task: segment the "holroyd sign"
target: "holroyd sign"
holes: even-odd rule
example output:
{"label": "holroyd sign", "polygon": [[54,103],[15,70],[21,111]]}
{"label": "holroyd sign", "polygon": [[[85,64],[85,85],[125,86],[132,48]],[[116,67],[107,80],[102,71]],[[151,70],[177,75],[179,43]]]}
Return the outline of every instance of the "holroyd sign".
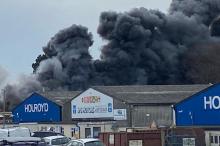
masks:
{"label": "holroyd sign", "polygon": [[25,104],[24,107],[25,110],[23,111],[28,112],[48,112],[49,108],[49,107],[48,103],[37,103],[33,104]]}
{"label": "holroyd sign", "polygon": [[202,91],[201,91],[186,99],[181,102],[176,104],[174,107],[176,119],[176,125],[179,126],[220,126],[220,116],[217,115],[220,115],[220,84],[215,84]]}
{"label": "holroyd sign", "polygon": [[113,118],[113,101],[112,97],[106,95],[91,88],[90,88],[72,100],[71,103],[72,118],[109,118]]}
{"label": "holroyd sign", "polygon": [[12,112],[13,116],[13,122],[17,123],[34,122],[57,122],[61,121],[61,108],[60,106],[37,93],[33,93],[32,95],[27,98],[16,107],[14,108]]}
{"label": "holroyd sign", "polygon": [[204,109],[207,110],[216,110],[220,109],[220,97],[218,96],[207,96],[209,97],[205,96],[204,99]]}

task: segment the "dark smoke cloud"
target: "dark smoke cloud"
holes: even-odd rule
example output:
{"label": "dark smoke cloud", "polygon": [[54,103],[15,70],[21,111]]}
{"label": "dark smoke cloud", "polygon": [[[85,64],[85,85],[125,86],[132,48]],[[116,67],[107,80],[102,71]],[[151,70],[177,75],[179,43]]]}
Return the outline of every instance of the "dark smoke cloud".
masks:
{"label": "dark smoke cloud", "polygon": [[170,13],[182,12],[185,15],[189,17],[193,17],[192,16],[196,19],[207,25],[209,25],[213,20],[215,18],[219,15],[220,11],[220,1],[218,0],[173,0],[170,7]]}
{"label": "dark smoke cloud", "polygon": [[185,56],[186,56],[183,61],[184,68],[187,70],[186,75],[188,81],[194,83],[199,83],[203,84],[212,83],[217,83],[220,81],[220,77],[218,73],[220,72],[220,62],[219,58],[220,52],[220,46],[219,42],[218,42],[212,41],[214,42],[204,43],[198,44],[192,48],[190,52],[186,52]]}
{"label": "dark smoke cloud", "polygon": [[[218,76],[220,60],[216,57],[220,55],[219,48],[220,39],[215,32],[219,32],[218,21],[218,17],[220,13],[220,0],[173,0],[168,14],[155,10],[150,10],[143,8],[137,8],[124,13],[110,12],[103,12],[100,16],[100,20],[97,32],[107,43],[102,46],[100,60],[93,60],[88,50],[93,45],[92,35],[87,28],[79,25],[74,25],[59,32],[48,42],[47,46],[43,47],[43,53],[37,57],[36,62],[32,65],[37,82],[43,87],[52,90],[77,90],[84,89],[93,85],[123,85],[146,84],[190,84],[199,83],[220,82],[220,76]],[[25,91],[30,91],[29,88],[34,89],[30,83],[25,89]],[[204,71],[207,65],[211,67],[208,71]]]}
{"label": "dark smoke cloud", "polygon": [[220,16],[219,16],[215,18],[210,25],[209,30],[210,28],[210,34],[213,36],[218,36],[219,38],[220,34]]}
{"label": "dark smoke cloud", "polygon": [[38,59],[35,65],[39,64],[39,66],[35,71],[38,77],[38,79],[42,84],[42,85],[51,89],[57,88],[70,90],[81,89],[85,88],[88,83],[90,77],[91,71],[92,66],[91,65],[92,58],[88,51],[89,47],[93,44],[92,37],[91,33],[89,33],[86,27],[76,25],[72,25],[72,26],[57,33],[49,42],[47,46],[43,47],[44,54],[42,60]]}
{"label": "dark smoke cloud", "polygon": [[[71,90],[82,89],[94,85],[120,85],[143,84],[180,84],[205,83],[193,78],[194,74],[191,70],[194,62],[187,62],[185,58],[192,58],[190,51],[195,56],[205,57],[199,55],[204,51],[192,51],[194,50],[203,44],[208,52],[209,45],[213,42],[218,43],[219,39],[210,35],[210,28],[213,29],[212,24],[214,19],[219,15],[220,9],[220,3],[216,0],[173,0],[168,15],[156,10],[150,10],[143,8],[137,8],[125,13],[107,12],[100,13],[100,23],[97,32],[107,43],[101,48],[101,55],[99,60],[92,61],[88,51],[89,48],[92,44],[91,34],[88,33],[86,28],[75,25],[60,32],[51,39],[47,46],[43,48],[45,55],[48,59],[43,58],[44,61],[37,60],[38,66],[38,70],[37,74],[40,75],[40,81],[45,85],[52,89],[58,88]],[[78,36],[71,37],[70,34],[75,34],[76,27],[79,32],[83,31],[85,35],[80,35],[80,41],[88,45],[83,46],[76,43],[73,38]],[[83,54],[87,57],[78,58]],[[74,61],[70,61],[68,58],[74,58]],[[67,58],[68,61],[64,61],[62,58]],[[214,32],[218,31],[218,28],[213,30]],[[79,48],[77,52],[75,48]],[[69,43],[70,45],[65,45]]]}
{"label": "dark smoke cloud", "polygon": [[[125,84],[177,84],[184,83],[185,79],[180,64],[184,54],[192,45],[203,42],[202,41],[211,39],[209,33],[208,27],[202,23],[200,23],[192,17],[189,17],[180,12],[167,15],[155,10],[148,10],[144,8],[135,9],[127,13],[120,13],[115,16],[117,14],[110,12],[106,12],[102,13],[98,30],[99,35],[109,41],[108,44],[103,47],[101,57],[101,65],[103,69],[98,69],[105,72],[105,76],[109,79],[115,79],[117,80],[113,83],[122,85]],[[106,63],[109,67],[105,67]],[[97,64],[98,68],[99,68],[99,64]],[[105,29],[109,28],[109,30]]]}

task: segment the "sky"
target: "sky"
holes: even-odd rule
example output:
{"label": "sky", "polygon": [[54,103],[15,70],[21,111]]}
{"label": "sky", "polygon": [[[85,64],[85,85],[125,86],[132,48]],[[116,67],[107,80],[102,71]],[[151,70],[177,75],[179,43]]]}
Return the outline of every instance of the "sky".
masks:
{"label": "sky", "polygon": [[100,54],[100,49],[103,42],[96,32],[99,21],[100,13],[104,11],[112,11],[123,12],[131,10],[132,8],[143,7],[150,9],[156,9],[166,13],[172,0],[0,0],[0,74],[4,74],[4,76],[0,76],[0,80],[6,78],[6,73],[9,79],[10,80],[14,80],[21,74],[32,74],[32,64],[38,55],[43,53],[41,48],[46,45],[50,38],[60,30],[70,26],[73,24],[79,24],[88,27],[89,31],[93,34],[94,43],[90,50],[90,52],[94,59],[98,59]]}

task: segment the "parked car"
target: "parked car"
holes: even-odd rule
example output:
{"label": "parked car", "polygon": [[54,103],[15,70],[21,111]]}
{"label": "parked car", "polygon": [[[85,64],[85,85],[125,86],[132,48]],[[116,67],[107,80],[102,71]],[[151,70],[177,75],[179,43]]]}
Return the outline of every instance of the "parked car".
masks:
{"label": "parked car", "polygon": [[65,136],[50,136],[48,137],[44,137],[43,139],[46,143],[47,145],[52,146],[59,146],[57,145],[62,146],[63,146],[67,144],[70,140],[71,139]]}
{"label": "parked car", "polygon": [[32,137],[38,137],[42,138],[52,136],[64,136],[64,134],[51,131],[37,131],[32,133]]}
{"label": "parked car", "polygon": [[104,144],[98,139],[91,138],[87,138],[85,139],[81,139],[73,140],[69,141],[69,143],[65,146],[104,146]]}
{"label": "parked car", "polygon": [[46,146],[46,143],[39,138],[35,137],[3,137],[5,138],[1,138],[0,141],[0,145],[9,146]]}

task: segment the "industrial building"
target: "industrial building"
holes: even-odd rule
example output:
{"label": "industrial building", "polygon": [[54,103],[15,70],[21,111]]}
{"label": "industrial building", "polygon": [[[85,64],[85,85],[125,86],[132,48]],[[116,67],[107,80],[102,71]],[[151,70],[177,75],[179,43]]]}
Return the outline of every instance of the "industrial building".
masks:
{"label": "industrial building", "polygon": [[[23,108],[23,112],[22,110],[18,113],[19,117],[14,116],[14,122],[24,125],[34,130],[45,130],[52,129],[63,133],[68,136],[81,137],[79,138],[90,137],[96,137],[99,132],[125,131],[130,128],[147,128],[151,123],[155,123],[156,127],[171,127],[175,122],[172,115],[174,114],[172,106],[177,103],[210,86],[211,85],[139,85],[136,86],[95,86],[83,91],[53,91],[33,94],[25,99],[23,103],[19,104],[13,111],[13,115],[17,115],[18,109]],[[38,117],[45,116],[49,110],[51,105],[56,105],[58,108],[49,114],[56,114],[60,112],[60,121],[53,120],[53,118],[49,117],[42,120],[33,120],[34,115],[36,112],[27,112],[33,115],[29,116],[24,120],[18,118],[25,114],[25,104],[32,104],[34,111],[34,107],[39,104],[45,103],[45,98],[48,102],[50,101],[55,104],[48,104],[48,109],[43,111],[38,112],[36,113],[42,115]],[[34,95],[40,96],[39,100],[32,100]]]}
{"label": "industrial building", "polygon": [[204,129],[205,131],[206,146],[213,146],[220,145],[220,116],[220,84],[216,84],[214,85],[193,95],[188,98],[183,100],[175,105],[174,108],[175,110],[176,126],[181,127],[199,127]]}

